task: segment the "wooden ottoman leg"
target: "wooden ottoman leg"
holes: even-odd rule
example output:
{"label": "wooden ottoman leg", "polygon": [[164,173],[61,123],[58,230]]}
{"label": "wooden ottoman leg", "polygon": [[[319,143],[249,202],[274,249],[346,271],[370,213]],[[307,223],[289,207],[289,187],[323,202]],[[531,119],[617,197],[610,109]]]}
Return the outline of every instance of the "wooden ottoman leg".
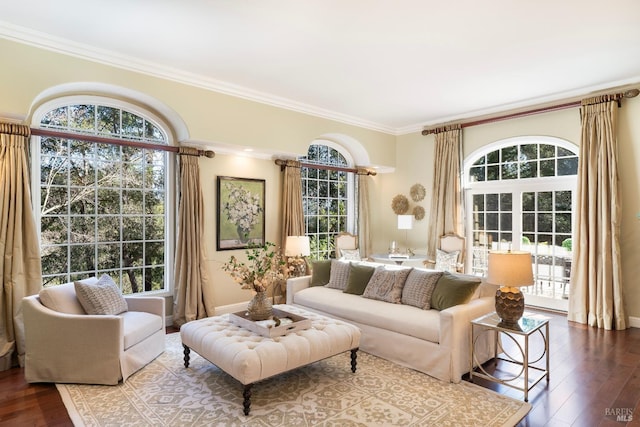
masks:
{"label": "wooden ottoman leg", "polygon": [[189,366],[190,354],[190,348],[187,346],[183,344],[184,352],[183,350],[184,358],[184,364],[185,368],[188,368]]}
{"label": "wooden ottoman leg", "polygon": [[251,394],[251,389],[253,384],[246,384],[248,385],[244,385],[243,396],[244,400],[243,401],[244,413],[245,415],[249,415],[251,402],[250,401],[252,393]]}
{"label": "wooden ottoman leg", "polygon": [[351,350],[351,369],[354,374],[356,372],[357,360],[357,354],[358,348],[356,348]]}

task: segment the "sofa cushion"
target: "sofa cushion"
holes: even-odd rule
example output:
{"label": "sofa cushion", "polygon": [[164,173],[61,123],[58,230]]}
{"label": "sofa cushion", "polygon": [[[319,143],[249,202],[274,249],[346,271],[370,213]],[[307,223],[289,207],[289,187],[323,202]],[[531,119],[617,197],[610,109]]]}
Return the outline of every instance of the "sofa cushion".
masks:
{"label": "sofa cushion", "polygon": [[471,298],[481,282],[480,278],[472,276],[460,275],[451,273],[445,271],[438,281],[432,295],[431,302],[431,307],[438,310],[442,310],[457,305],[467,303]]}
{"label": "sofa cushion", "polygon": [[330,280],[326,287],[334,289],[338,289],[344,291],[347,287],[350,270],[350,262],[346,261],[340,261],[335,259],[331,261]]}
{"label": "sofa cushion", "polygon": [[360,296],[345,293],[338,290],[324,287],[313,287],[304,289],[294,294],[294,304],[334,316],[347,321],[351,321],[391,331],[436,343],[439,343],[440,312],[435,310],[423,310],[415,307],[399,304],[391,304],[382,301],[364,298]]}
{"label": "sofa cushion", "polygon": [[75,281],[74,285],[77,297],[83,307],[88,314],[101,315],[112,315],[119,314],[128,310],[127,302],[122,295],[120,290],[108,274],[103,274],[99,280],[95,283],[88,283],[84,281]]}
{"label": "sofa cushion", "polygon": [[329,283],[330,279],[331,265],[331,260],[317,260],[312,262],[312,276],[310,286],[323,286]]}
{"label": "sofa cushion", "polygon": [[438,271],[430,271],[417,269],[413,269],[409,274],[405,282],[402,293],[401,303],[427,310],[431,308],[431,297],[438,281],[442,275],[442,272]]}
{"label": "sofa cushion", "polygon": [[398,304],[401,302],[402,290],[407,277],[412,269],[411,268],[393,269],[388,269],[381,266],[376,268],[362,296],[368,298]]}
{"label": "sofa cushion", "polygon": [[142,341],[155,333],[163,327],[163,322],[160,316],[147,312],[131,311],[120,314],[124,321],[124,349],[126,350],[130,347]]}
{"label": "sofa cushion", "polygon": [[362,295],[370,280],[375,271],[375,267],[366,265],[360,265],[353,262],[350,267],[350,272],[347,287],[343,292],[358,295]]}
{"label": "sofa cushion", "polygon": [[[77,298],[74,283],[68,283],[64,284],[46,287],[39,292],[39,298],[41,303],[46,307],[57,312],[68,314],[87,314]],[[83,280],[86,282],[95,283],[99,280],[95,277]]]}

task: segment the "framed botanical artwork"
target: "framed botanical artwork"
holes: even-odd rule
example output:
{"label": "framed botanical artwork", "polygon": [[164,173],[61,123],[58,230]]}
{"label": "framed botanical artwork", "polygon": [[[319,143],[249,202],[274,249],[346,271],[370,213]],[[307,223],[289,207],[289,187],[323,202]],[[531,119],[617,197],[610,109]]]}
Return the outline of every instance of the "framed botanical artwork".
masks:
{"label": "framed botanical artwork", "polygon": [[217,176],[217,251],[226,250],[243,249],[253,246],[262,246],[265,242],[265,180]]}

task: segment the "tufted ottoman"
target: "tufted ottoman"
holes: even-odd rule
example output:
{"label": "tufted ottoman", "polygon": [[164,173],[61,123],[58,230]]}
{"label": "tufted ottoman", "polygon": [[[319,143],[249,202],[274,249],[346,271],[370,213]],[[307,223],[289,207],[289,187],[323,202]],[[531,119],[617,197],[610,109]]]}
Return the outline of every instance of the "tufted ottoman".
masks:
{"label": "tufted ottoman", "polygon": [[251,387],[256,382],[335,355],[347,351],[351,351],[351,371],[356,372],[356,356],[360,339],[360,330],[356,326],[289,305],[277,305],[273,307],[311,319],[311,328],[292,332],[280,337],[268,338],[238,326],[230,320],[228,314],[188,322],[181,327],[180,334],[184,349],[184,365],[188,368],[190,350],[193,350],[244,385],[243,398],[244,413],[248,416],[250,409]]}

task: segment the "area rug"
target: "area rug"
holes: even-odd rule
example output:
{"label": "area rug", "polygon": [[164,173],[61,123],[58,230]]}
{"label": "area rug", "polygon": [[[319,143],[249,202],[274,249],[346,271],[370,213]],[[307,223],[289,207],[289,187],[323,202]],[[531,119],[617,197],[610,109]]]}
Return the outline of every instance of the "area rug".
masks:
{"label": "area rug", "polygon": [[191,352],[190,368],[183,367],[183,352],[179,333],[167,335],[165,352],[154,361],[117,386],[58,384],[57,388],[75,426],[335,426],[513,426],[529,412],[531,405],[466,382],[458,384],[447,383],[360,351],[356,373],[351,373],[349,352],[295,370],[260,382],[253,386],[250,416],[243,415],[241,384],[195,353]]}

